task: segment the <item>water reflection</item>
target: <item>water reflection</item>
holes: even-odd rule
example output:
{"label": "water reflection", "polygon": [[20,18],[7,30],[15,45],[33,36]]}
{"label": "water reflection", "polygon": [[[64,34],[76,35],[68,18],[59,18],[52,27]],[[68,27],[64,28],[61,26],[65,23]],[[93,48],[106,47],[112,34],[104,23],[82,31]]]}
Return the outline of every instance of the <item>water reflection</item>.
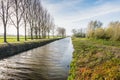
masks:
{"label": "water reflection", "polygon": [[37,48],[20,54],[6,59],[0,61],[0,80],[18,80],[66,80],[68,75],[69,65],[72,58],[72,56],[73,48],[71,42],[71,38],[68,38],[60,40],[49,44],[42,47]]}

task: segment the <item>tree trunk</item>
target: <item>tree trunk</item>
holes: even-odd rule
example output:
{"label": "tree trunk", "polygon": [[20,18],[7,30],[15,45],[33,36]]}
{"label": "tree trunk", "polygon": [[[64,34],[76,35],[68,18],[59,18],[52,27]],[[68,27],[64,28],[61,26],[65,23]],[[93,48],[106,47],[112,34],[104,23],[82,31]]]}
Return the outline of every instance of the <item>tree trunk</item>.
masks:
{"label": "tree trunk", "polygon": [[39,39],[41,39],[41,32],[39,28]]}
{"label": "tree trunk", "polygon": [[34,29],[36,29],[35,32],[36,39],[38,39],[38,36],[37,27]]}
{"label": "tree trunk", "polygon": [[48,33],[48,40],[50,38],[49,31]]}
{"label": "tree trunk", "polygon": [[36,39],[38,39],[37,33],[36,31],[35,37],[36,35]]}
{"label": "tree trunk", "polygon": [[6,43],[7,42],[6,37],[6,25],[4,25],[4,42]]}
{"label": "tree trunk", "polygon": [[42,38],[44,38],[44,33],[42,28]]}
{"label": "tree trunk", "polygon": [[26,29],[26,22],[25,25],[25,42],[27,40]]}
{"label": "tree trunk", "polygon": [[17,41],[20,41],[19,36],[19,27],[17,27]]}
{"label": "tree trunk", "polygon": [[31,40],[33,40],[33,29],[31,27]]}

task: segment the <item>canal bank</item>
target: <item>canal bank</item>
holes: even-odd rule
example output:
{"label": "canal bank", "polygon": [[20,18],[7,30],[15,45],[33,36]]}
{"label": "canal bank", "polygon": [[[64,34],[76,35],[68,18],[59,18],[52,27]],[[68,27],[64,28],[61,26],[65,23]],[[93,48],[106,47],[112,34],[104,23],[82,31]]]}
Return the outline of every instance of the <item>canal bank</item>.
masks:
{"label": "canal bank", "polygon": [[48,39],[40,40],[36,40],[24,42],[8,43],[0,44],[0,59],[6,58],[10,56],[12,56],[21,52],[22,52],[35,48],[45,45],[54,41],[62,39],[63,38],[59,38],[55,39]]}

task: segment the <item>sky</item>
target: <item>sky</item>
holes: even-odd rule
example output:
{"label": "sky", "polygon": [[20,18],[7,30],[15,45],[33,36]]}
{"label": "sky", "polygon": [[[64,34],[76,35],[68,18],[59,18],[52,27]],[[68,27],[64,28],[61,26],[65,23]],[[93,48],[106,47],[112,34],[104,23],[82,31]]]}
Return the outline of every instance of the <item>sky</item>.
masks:
{"label": "sky", "polygon": [[85,29],[87,28],[88,23],[92,20],[99,20],[103,23],[103,27],[108,27],[106,26],[110,23],[108,22],[115,21],[120,21],[120,0],[41,0],[41,1],[43,5],[54,18],[55,25],[59,27],[64,27],[66,29],[67,35],[71,35],[72,34],[71,30],[75,28],[78,29],[82,28]]}
{"label": "sky", "polygon": [[[66,30],[67,35],[72,35],[72,29],[79,29],[81,28],[86,29],[88,24],[91,20],[99,20],[103,23],[103,27],[107,27],[110,22],[113,21],[120,21],[120,0],[41,0],[43,7],[47,9],[48,11],[54,18],[55,25],[58,27],[64,27]],[[16,35],[16,29],[13,25],[9,25],[7,29],[7,34],[14,35]],[[22,27],[20,27],[20,35],[24,35],[24,28]],[[3,27],[0,27],[0,34],[3,34]],[[0,22],[0,26],[2,23],[3,22]]]}

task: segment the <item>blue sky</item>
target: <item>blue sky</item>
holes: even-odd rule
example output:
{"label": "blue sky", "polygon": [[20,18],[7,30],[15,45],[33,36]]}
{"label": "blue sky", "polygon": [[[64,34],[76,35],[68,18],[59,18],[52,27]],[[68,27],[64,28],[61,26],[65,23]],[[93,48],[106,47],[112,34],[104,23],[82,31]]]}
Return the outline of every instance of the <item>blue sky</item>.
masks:
{"label": "blue sky", "polygon": [[90,22],[92,20],[99,20],[104,23],[103,27],[107,27],[108,23],[112,21],[120,21],[120,0],[42,0],[42,3],[44,7],[46,7],[51,14],[54,18],[55,20],[55,24],[61,27],[65,27],[67,31],[67,34],[71,34],[71,30],[74,28],[78,29],[81,28],[87,28],[88,22]]}
{"label": "blue sky", "polygon": [[[114,21],[120,21],[120,0],[41,0],[42,3],[44,7],[48,9],[49,12],[54,18],[55,23],[57,26],[66,28],[67,34],[70,35],[72,34],[71,30],[74,28],[79,29],[81,28],[86,29],[88,24],[91,20],[99,20],[104,24],[103,27],[107,27],[109,23],[109,22]],[[16,28],[14,27],[8,27],[7,29],[7,33],[10,34],[11,34],[15,35],[16,33]],[[24,35],[24,29],[23,27],[19,27],[21,28],[20,30],[20,34],[23,35]],[[3,27],[0,27],[0,34],[3,34]],[[2,24],[1,21],[0,24]]]}

